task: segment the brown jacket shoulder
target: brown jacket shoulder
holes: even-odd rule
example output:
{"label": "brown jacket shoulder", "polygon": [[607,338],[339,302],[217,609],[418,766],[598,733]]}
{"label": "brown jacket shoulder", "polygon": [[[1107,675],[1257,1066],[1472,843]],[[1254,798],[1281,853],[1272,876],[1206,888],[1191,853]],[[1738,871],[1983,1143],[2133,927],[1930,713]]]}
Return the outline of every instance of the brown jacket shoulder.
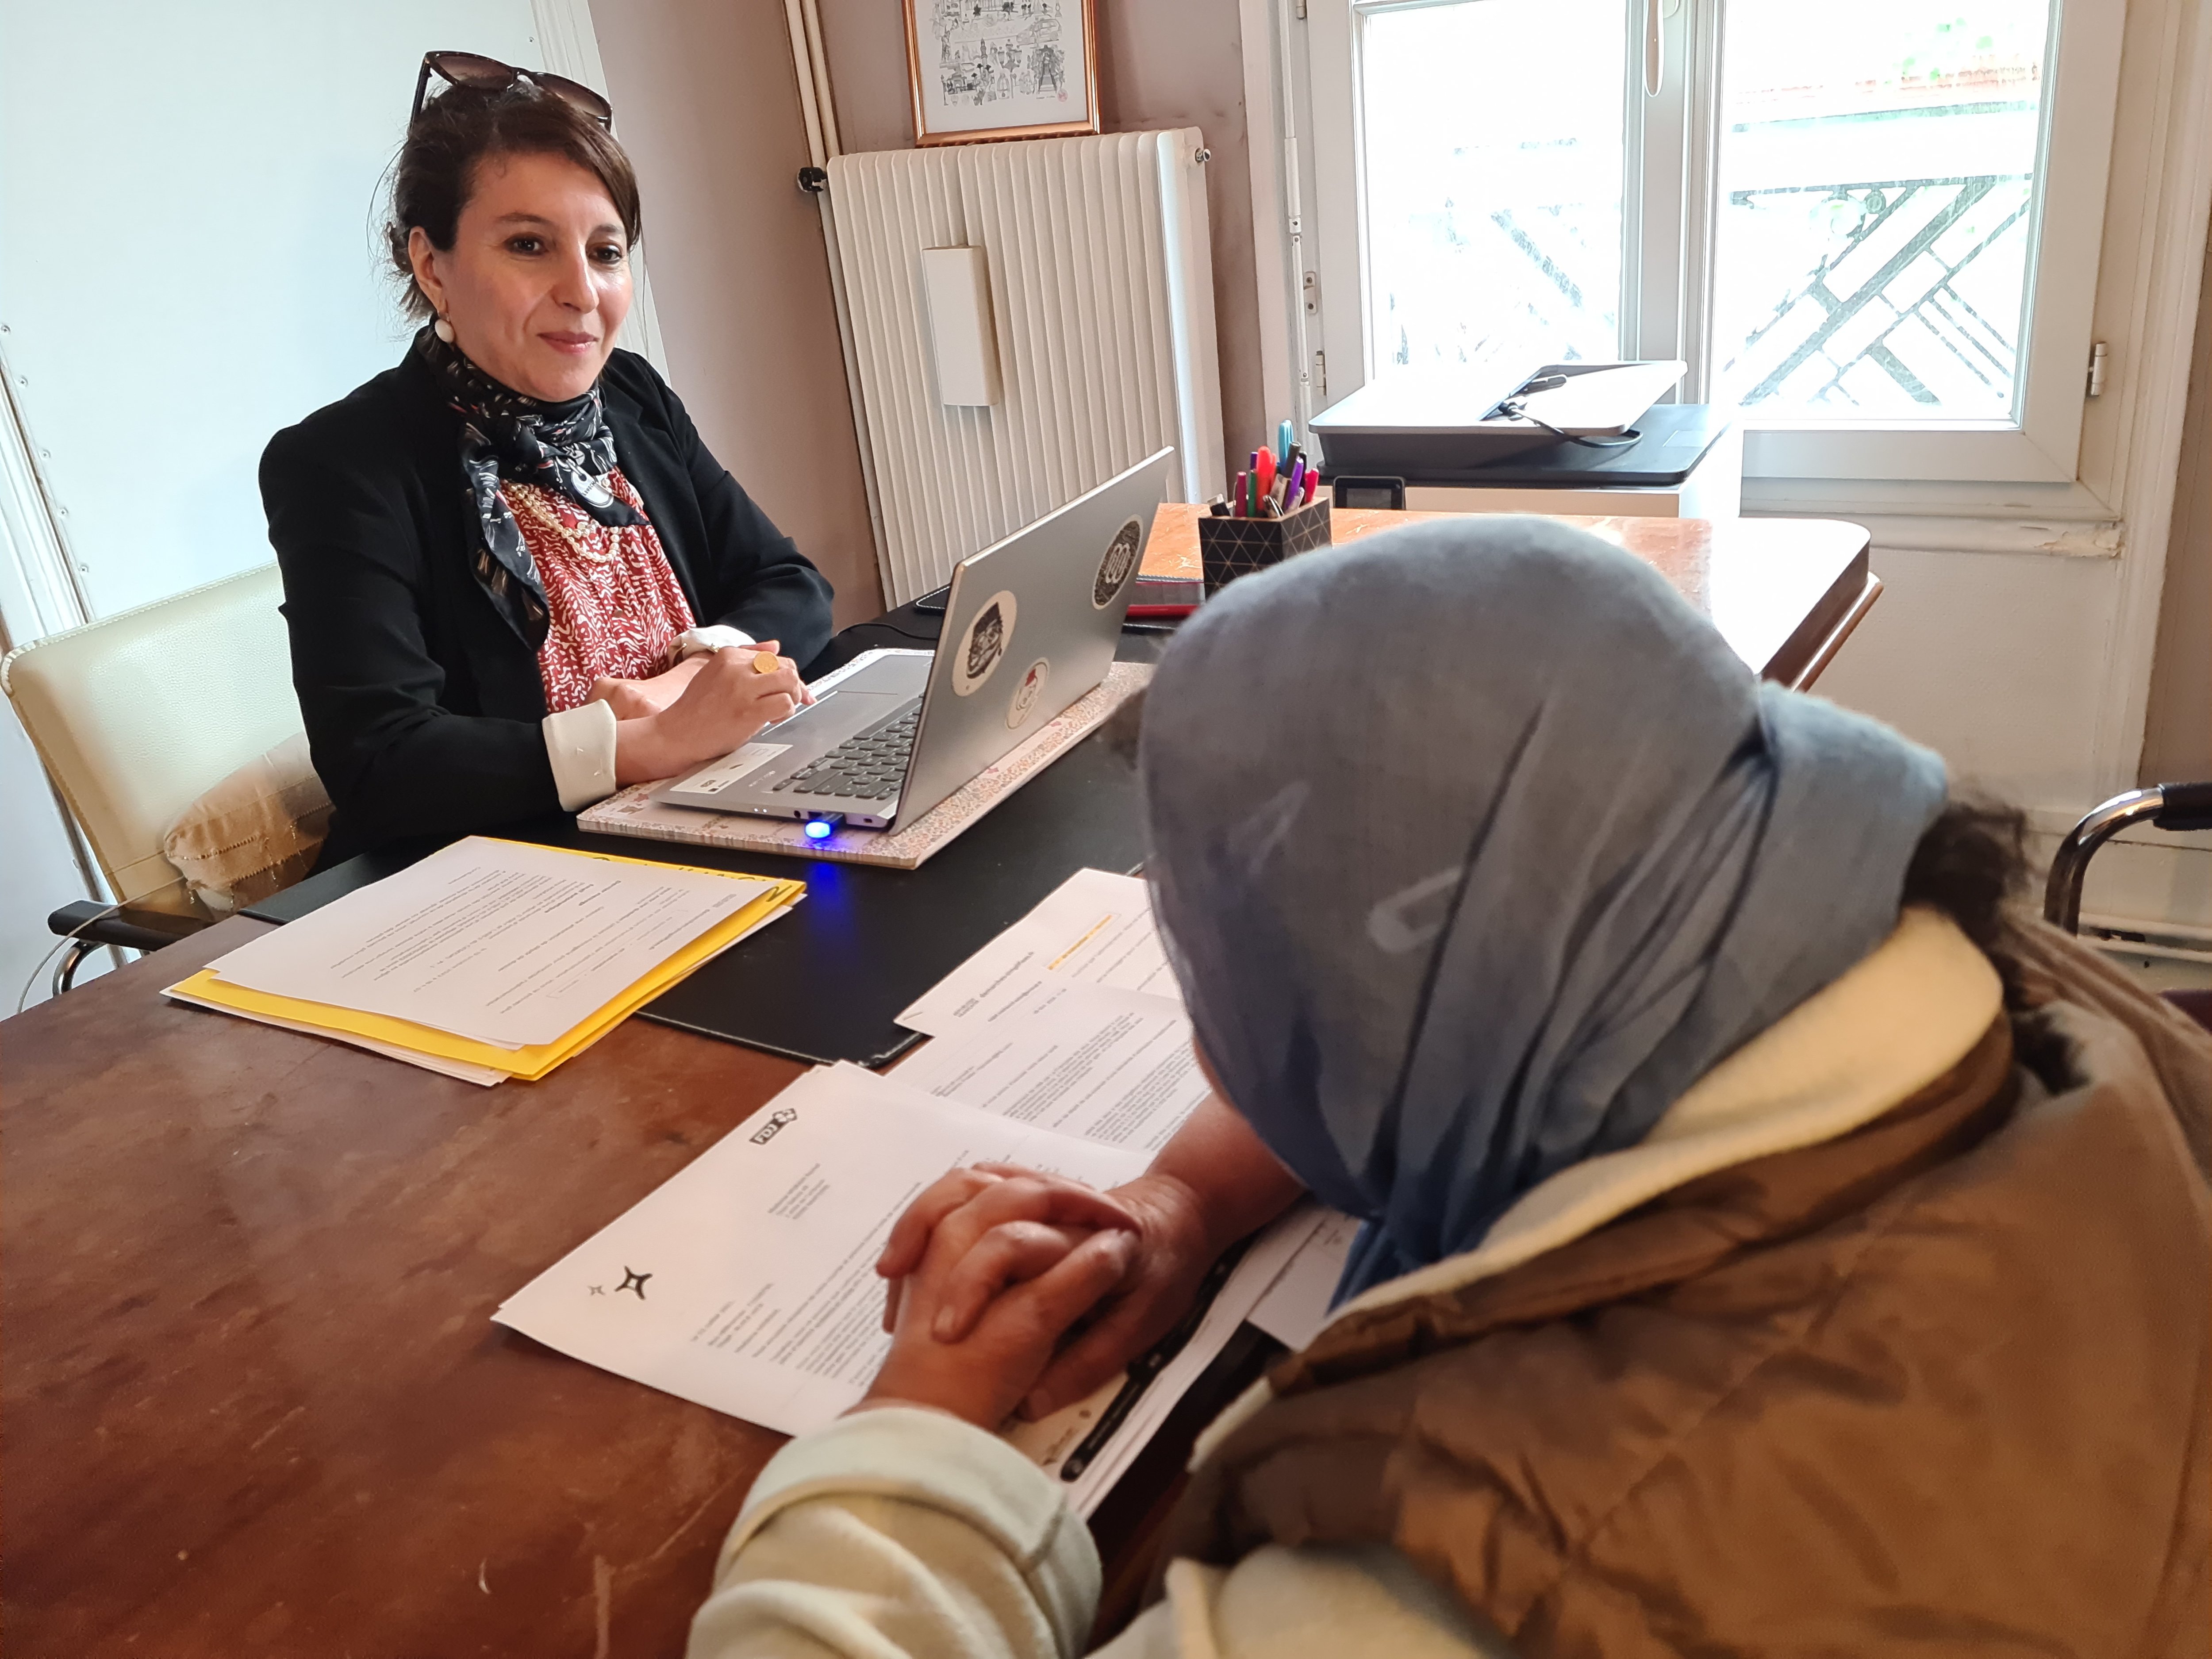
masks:
{"label": "brown jacket shoulder", "polygon": [[2071,940],[2040,934],[2030,953],[2052,1020],[2074,1043],[2080,1079],[2053,1091],[2016,1066],[2002,1019],[1953,1071],[1850,1135],[1703,1176],[1580,1239],[1500,1275],[1342,1318],[1273,1377],[1278,1397],[1211,1449],[1169,1534],[1171,1553],[1227,1563],[1264,1543],[1391,1542],[1528,1655],[1990,1653],[2142,1655],[2206,1651],[2212,1510],[2206,1442],[2212,1043]]}

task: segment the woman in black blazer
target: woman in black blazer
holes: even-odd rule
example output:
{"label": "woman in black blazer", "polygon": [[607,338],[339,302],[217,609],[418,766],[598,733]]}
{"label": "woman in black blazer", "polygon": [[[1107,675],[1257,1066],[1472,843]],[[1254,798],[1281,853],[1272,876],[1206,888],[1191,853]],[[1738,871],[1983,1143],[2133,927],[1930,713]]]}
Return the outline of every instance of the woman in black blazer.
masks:
{"label": "woman in black blazer", "polygon": [[[587,804],[624,784],[678,773],[734,750],[805,696],[798,672],[830,640],[830,586],[708,453],[674,393],[644,360],[611,346],[631,297],[628,257],[639,222],[635,181],[589,89],[459,53],[428,58],[394,183],[392,240],[413,311],[434,318],[398,365],[273,439],[260,465],[262,494],[284,583],[295,684],[316,768],[337,808],[325,863],[398,838],[447,837]],[[434,72],[453,84],[424,101]]]}

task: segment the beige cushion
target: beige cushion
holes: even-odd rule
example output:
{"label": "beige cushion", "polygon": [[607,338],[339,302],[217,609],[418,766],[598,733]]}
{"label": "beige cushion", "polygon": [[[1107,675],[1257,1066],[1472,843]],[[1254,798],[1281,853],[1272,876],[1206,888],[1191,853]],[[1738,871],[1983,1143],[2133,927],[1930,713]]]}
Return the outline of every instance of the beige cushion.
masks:
{"label": "beige cushion", "polygon": [[273,563],[21,647],[0,664],[0,682],[120,898],[158,903],[179,881],[161,849],[165,831],[203,792],[303,726],[292,685],[281,580]]}
{"label": "beige cushion", "polygon": [[259,900],[302,878],[311,867],[328,830],[332,805],[311,763],[306,736],[298,733],[235,770],[188,806],[166,830],[161,844],[165,857],[185,878],[193,898],[214,914],[225,914]]}

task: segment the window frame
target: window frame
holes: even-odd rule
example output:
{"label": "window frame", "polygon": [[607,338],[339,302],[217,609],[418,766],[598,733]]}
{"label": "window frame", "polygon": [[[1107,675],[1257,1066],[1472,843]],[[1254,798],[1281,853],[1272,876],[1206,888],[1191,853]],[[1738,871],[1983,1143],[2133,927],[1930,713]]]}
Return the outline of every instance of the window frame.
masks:
{"label": "window frame", "polygon": [[[2072,483],[2079,469],[2101,238],[2082,232],[2104,223],[2125,16],[2125,0],[2058,0],[2044,97],[2040,199],[2032,233],[2030,313],[2023,333],[2018,419],[1795,423],[1784,416],[1745,413],[1745,478],[1827,497],[1849,482]],[[1620,0],[1629,34],[1626,173],[1638,186],[1624,192],[1623,356],[1682,358],[1691,365],[1679,395],[1686,402],[1706,398],[1717,189],[1720,46],[1724,0]],[[1285,252],[1297,301],[1290,308],[1299,423],[1363,385],[1371,373],[1358,34],[1368,16],[1466,0],[1275,0],[1280,20],[1286,195],[1292,205]],[[1665,72],[1658,95],[1643,94],[1639,29],[1652,21],[1647,5],[1657,10]]]}

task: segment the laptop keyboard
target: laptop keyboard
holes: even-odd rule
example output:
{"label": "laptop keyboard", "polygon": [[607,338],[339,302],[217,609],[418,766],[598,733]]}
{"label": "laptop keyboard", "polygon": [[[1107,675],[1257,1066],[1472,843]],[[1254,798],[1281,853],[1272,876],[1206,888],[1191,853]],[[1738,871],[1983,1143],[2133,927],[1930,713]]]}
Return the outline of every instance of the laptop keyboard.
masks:
{"label": "laptop keyboard", "polygon": [[899,713],[846,740],[799,772],[773,786],[771,793],[792,790],[818,797],[830,796],[870,801],[885,799],[899,793],[906,774],[921,708],[919,698]]}

